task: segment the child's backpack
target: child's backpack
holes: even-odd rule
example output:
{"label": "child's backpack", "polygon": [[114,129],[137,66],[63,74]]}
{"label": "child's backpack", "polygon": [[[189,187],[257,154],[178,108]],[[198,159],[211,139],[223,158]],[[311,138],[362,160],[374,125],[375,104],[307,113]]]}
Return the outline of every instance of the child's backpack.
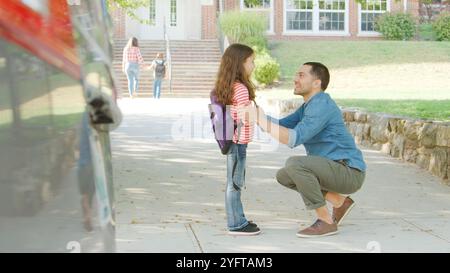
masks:
{"label": "child's backpack", "polygon": [[215,135],[215,138],[221,150],[222,154],[226,155],[228,152],[233,142],[233,136],[236,129],[238,129],[238,133],[239,135],[241,126],[238,126],[235,120],[231,117],[230,107],[222,104],[218,102],[217,97],[213,89],[210,94],[210,98],[211,102],[208,106],[209,106],[210,119],[212,124],[212,128]]}
{"label": "child's backpack", "polygon": [[166,71],[165,62],[163,61],[161,62],[156,62],[155,73],[155,77],[158,78],[164,78],[165,76]]}

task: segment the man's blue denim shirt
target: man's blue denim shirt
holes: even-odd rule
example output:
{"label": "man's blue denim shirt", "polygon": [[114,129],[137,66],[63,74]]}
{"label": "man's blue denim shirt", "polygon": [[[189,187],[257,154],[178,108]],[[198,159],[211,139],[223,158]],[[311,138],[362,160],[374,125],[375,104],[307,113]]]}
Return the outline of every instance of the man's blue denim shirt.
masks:
{"label": "man's blue denim shirt", "polygon": [[332,160],[343,160],[351,167],[364,171],[367,169],[361,152],[356,146],[354,139],[345,126],[340,109],[327,93],[321,92],[313,96],[294,113],[286,117],[278,120],[268,116],[269,120],[284,127],[288,128],[289,134],[289,140],[288,147],[293,148],[302,144],[305,146],[307,155],[311,155],[323,157]]}

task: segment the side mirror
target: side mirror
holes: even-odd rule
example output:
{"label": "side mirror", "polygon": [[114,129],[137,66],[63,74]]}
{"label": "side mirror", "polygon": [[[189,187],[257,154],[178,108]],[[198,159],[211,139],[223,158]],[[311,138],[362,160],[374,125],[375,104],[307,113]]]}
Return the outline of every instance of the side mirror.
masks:
{"label": "side mirror", "polygon": [[87,97],[87,106],[91,124],[98,130],[103,131],[110,131],[115,129],[119,126],[121,122],[123,117],[120,109],[115,102],[112,97],[91,86],[88,86],[86,91]]}

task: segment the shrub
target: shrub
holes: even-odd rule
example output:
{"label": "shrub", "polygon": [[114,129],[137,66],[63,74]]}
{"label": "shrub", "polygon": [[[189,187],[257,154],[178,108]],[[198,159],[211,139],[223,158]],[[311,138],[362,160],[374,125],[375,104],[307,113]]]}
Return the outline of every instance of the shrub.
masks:
{"label": "shrub", "polygon": [[382,33],[383,37],[389,40],[409,40],[415,35],[416,25],[414,18],[410,14],[404,13],[386,13],[379,17],[375,24],[375,30]]}
{"label": "shrub", "polygon": [[437,40],[442,41],[450,41],[450,13],[442,13],[435,21],[433,24],[433,28],[436,34]]}
{"label": "shrub", "polygon": [[254,78],[259,84],[267,85],[272,83],[277,80],[279,76],[280,66],[277,61],[273,58],[267,53],[262,52],[256,55],[255,63]]}
{"label": "shrub", "polygon": [[222,14],[219,20],[222,32],[229,38],[231,43],[240,43],[245,44],[253,48],[256,56],[255,63],[255,68],[253,76],[258,85],[267,85],[272,83],[278,79],[280,68],[280,66],[276,60],[270,56],[267,46],[267,41],[265,34],[267,26],[265,18],[254,12],[231,11]]}
{"label": "shrub", "polygon": [[266,49],[268,45],[267,43],[267,39],[263,36],[258,36],[256,37],[251,36],[244,38],[244,40],[242,41],[241,42],[255,49],[255,51]]}
{"label": "shrub", "polygon": [[256,13],[252,12],[230,11],[232,12],[226,12],[220,16],[219,20],[221,29],[224,34],[230,38],[230,42],[236,42],[243,43],[246,39],[250,42],[256,42],[261,43],[262,40],[265,40],[266,22],[264,17],[260,16]]}

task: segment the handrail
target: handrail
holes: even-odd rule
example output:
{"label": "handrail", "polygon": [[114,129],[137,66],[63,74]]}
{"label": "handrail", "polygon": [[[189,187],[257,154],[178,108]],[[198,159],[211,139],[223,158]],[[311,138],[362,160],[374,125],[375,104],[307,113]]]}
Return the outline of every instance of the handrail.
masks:
{"label": "handrail", "polygon": [[166,21],[164,16],[163,31],[164,29],[164,37],[166,49],[166,63],[168,64],[169,72],[169,92],[171,95],[172,91],[172,62],[171,58],[170,41],[169,37],[167,33],[166,26]]}
{"label": "handrail", "polygon": [[228,38],[223,32],[220,25],[220,17],[223,12],[221,8],[217,13],[216,16],[217,19],[216,24],[217,33],[219,44],[219,45],[222,55],[224,52],[230,44]]}

